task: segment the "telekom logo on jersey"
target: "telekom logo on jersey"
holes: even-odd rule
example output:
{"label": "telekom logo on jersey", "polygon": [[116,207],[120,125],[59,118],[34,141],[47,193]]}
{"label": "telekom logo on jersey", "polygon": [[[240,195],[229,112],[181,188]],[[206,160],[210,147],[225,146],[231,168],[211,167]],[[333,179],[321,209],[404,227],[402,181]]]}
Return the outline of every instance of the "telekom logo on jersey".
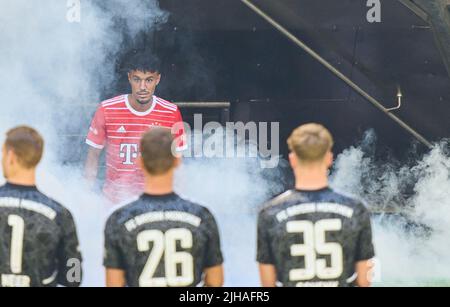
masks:
{"label": "telekom logo on jersey", "polygon": [[119,156],[125,160],[121,163],[124,165],[134,165],[134,160],[137,159],[138,155],[138,144],[122,143],[120,146],[120,152]]}

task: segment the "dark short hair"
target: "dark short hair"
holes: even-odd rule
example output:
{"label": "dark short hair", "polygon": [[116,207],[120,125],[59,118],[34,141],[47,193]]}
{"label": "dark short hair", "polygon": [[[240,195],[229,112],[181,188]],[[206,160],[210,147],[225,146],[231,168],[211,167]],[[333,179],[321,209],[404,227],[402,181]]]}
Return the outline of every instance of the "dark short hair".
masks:
{"label": "dark short hair", "polygon": [[161,63],[157,56],[148,52],[140,51],[133,51],[126,60],[125,67],[127,72],[136,71],[157,73],[161,73]]}
{"label": "dark short hair", "polygon": [[172,146],[174,139],[170,129],[164,128],[152,128],[146,133],[144,135],[141,141],[141,153],[145,170],[151,175],[161,175],[167,173],[174,165],[175,161],[175,157],[172,152]]}
{"label": "dark short hair", "polygon": [[20,126],[7,131],[6,137],[5,146],[7,150],[12,150],[18,158],[18,162],[24,167],[28,169],[34,168],[38,165],[41,160],[43,153],[44,145],[44,141],[41,135],[37,131],[32,128],[25,126]]}

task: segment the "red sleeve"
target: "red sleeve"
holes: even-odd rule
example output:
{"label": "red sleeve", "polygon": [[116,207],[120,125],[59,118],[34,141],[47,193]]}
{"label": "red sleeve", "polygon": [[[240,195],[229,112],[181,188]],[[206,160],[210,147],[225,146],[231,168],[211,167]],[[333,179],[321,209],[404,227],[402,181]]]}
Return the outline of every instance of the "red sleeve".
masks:
{"label": "red sleeve", "polygon": [[103,108],[100,106],[97,110],[93,119],[87,136],[86,143],[91,146],[98,149],[103,149],[105,145],[106,137],[105,120]]}
{"label": "red sleeve", "polygon": [[184,123],[180,112],[177,108],[176,115],[176,121],[173,127],[172,128],[172,132],[175,138],[175,140],[177,147],[177,151],[182,151],[186,149],[187,149],[187,139],[185,131]]}

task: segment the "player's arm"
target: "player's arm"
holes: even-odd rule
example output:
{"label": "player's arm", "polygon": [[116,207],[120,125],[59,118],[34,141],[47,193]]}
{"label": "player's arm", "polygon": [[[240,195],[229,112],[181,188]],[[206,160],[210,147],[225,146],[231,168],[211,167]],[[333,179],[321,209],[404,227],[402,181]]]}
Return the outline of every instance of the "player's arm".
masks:
{"label": "player's arm", "polygon": [[86,160],[84,174],[89,183],[93,184],[97,178],[98,168],[100,156],[103,150],[106,139],[106,133],[104,112],[102,107],[100,106],[96,112],[91,124],[89,130],[86,140],[86,142],[89,146]]}
{"label": "player's arm", "polygon": [[370,287],[371,285],[371,271],[373,268],[373,262],[370,260],[364,260],[366,261],[361,261],[357,262],[356,267],[357,278],[356,282],[358,287]]}
{"label": "player's arm", "polygon": [[276,287],[277,277],[276,268],[274,264],[274,259],[272,251],[270,237],[268,231],[269,224],[268,219],[264,211],[261,211],[258,217],[257,232],[257,260],[259,264],[260,279],[263,287]]}
{"label": "player's arm", "polygon": [[105,239],[104,256],[104,266],[106,270],[106,287],[125,287],[127,284],[126,279],[126,275],[123,254],[118,241],[118,236],[120,236],[120,231],[117,230],[118,223],[112,215],[108,220],[105,227],[104,235]]}
{"label": "player's arm", "polygon": [[358,238],[358,242],[356,259],[355,270],[357,274],[356,284],[360,287],[370,287],[372,280],[371,272],[373,269],[373,260],[372,260],[375,256],[374,245],[373,247],[372,229],[370,216],[370,212],[366,208],[364,205],[361,205],[363,209],[360,219],[361,227],[360,232]]}
{"label": "player's arm", "polygon": [[276,269],[274,265],[268,264],[259,264],[259,268],[261,284],[264,287],[276,287],[277,277]]}
{"label": "player's arm", "polygon": [[98,171],[99,162],[101,153],[102,153],[102,149],[99,149],[89,146],[86,160],[84,173],[86,180],[90,183],[94,183],[97,177]]}
{"label": "player's arm", "polygon": [[205,269],[204,274],[205,272],[204,281],[205,287],[222,287],[224,283],[224,270],[223,265],[218,265],[213,267]]}
{"label": "player's arm", "polygon": [[208,236],[207,246],[205,246],[206,250],[206,254],[204,266],[204,285],[207,287],[222,287],[224,283],[223,257],[221,249],[221,243],[220,236],[217,224],[215,219],[213,215],[206,209],[204,221]]}
{"label": "player's arm", "polygon": [[126,285],[125,271],[124,271],[120,269],[113,269],[107,268],[106,271],[106,286],[109,287],[125,287]]}
{"label": "player's arm", "polygon": [[82,257],[80,251],[78,238],[75,223],[70,212],[67,211],[62,214],[60,226],[62,229],[62,236],[58,251],[58,265],[59,263],[57,278],[58,284],[67,287],[79,287],[81,283],[83,274],[82,269]]}

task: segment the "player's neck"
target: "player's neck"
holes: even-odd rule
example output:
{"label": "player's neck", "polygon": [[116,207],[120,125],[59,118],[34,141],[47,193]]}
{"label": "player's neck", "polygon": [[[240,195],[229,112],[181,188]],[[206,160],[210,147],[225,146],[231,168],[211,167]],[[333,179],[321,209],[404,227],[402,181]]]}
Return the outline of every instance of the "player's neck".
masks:
{"label": "player's neck", "polygon": [[160,176],[146,176],[145,181],[145,188],[144,192],[147,194],[154,195],[164,195],[173,193],[173,188],[174,176],[173,172],[169,172],[171,173]]}
{"label": "player's neck", "polygon": [[21,171],[16,174],[8,176],[7,181],[8,183],[16,185],[25,186],[35,186],[36,184],[36,174],[35,170],[25,170]]}
{"label": "player's neck", "polygon": [[127,96],[130,103],[130,106],[136,111],[141,112],[145,112],[147,111],[152,107],[153,103],[153,99],[146,104],[142,104],[138,103],[136,99],[131,94]]}
{"label": "player's neck", "polygon": [[295,175],[295,179],[296,184],[295,186],[297,190],[312,190],[310,191],[319,190],[328,187],[329,183],[328,178],[327,171],[319,168],[299,168],[294,171]]}

